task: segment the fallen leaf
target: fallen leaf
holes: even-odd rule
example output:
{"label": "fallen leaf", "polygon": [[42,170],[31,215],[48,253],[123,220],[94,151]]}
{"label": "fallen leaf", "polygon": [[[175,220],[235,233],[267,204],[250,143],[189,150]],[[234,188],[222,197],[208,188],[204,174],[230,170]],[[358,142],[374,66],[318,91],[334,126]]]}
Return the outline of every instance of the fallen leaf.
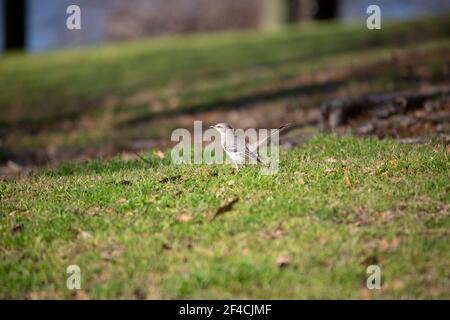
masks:
{"label": "fallen leaf", "polygon": [[218,216],[231,210],[232,210],[233,207],[235,203],[237,203],[239,200],[239,198],[235,198],[227,204],[219,208],[213,217],[210,221],[211,221],[215,220]]}
{"label": "fallen leaf", "polygon": [[299,184],[302,185],[306,184],[305,183],[304,179],[302,178],[299,179]]}
{"label": "fallen leaf", "polygon": [[370,265],[374,265],[378,264],[379,260],[377,256],[376,255],[372,255],[370,256],[369,256],[363,260],[363,265],[367,266]]}
{"label": "fallen leaf", "polygon": [[123,204],[127,203],[127,200],[123,198],[119,198],[116,202],[118,204]]}
{"label": "fallen leaf", "polygon": [[389,243],[386,238],[382,238],[379,242],[380,246],[382,250],[387,250],[389,247]]}
{"label": "fallen leaf", "polygon": [[88,295],[88,294],[81,290],[76,290],[73,296],[73,299],[78,300],[88,300],[90,299]]}
{"label": "fallen leaf", "polygon": [[162,183],[166,183],[170,181],[174,181],[180,179],[181,177],[181,175],[174,175],[176,176],[166,177],[161,179],[160,182]]}
{"label": "fallen leaf", "polygon": [[182,222],[187,222],[193,219],[192,218],[192,217],[188,215],[184,214],[180,214],[182,215],[178,215],[176,218],[177,221]]}
{"label": "fallen leaf", "polygon": [[403,282],[400,280],[395,280],[388,286],[394,290],[400,290],[404,288],[405,286],[404,282]]}
{"label": "fallen leaf", "polygon": [[114,248],[101,253],[102,258],[106,260],[111,260],[115,258],[120,257],[123,253],[123,249],[121,248]]}
{"label": "fallen leaf", "polygon": [[324,162],[329,163],[335,163],[339,161],[333,158],[328,158],[324,160],[326,161]]}
{"label": "fallen leaf", "polygon": [[164,153],[160,150],[159,149],[155,151],[155,155],[161,159],[165,158],[164,157]]}
{"label": "fallen leaf", "polygon": [[350,179],[348,175],[345,175],[345,184],[347,188],[350,188],[351,184]]}
{"label": "fallen leaf", "polygon": [[398,238],[393,238],[391,242],[391,248],[395,250],[398,246],[399,245],[399,241]]}
{"label": "fallen leaf", "polygon": [[290,258],[288,256],[284,255],[280,255],[279,257],[278,255],[276,262],[278,267],[283,268],[289,265],[290,261]]}
{"label": "fallen leaf", "polygon": [[78,236],[80,238],[84,239],[88,239],[93,237],[92,234],[86,231],[80,230]]}
{"label": "fallen leaf", "polygon": [[284,233],[282,229],[280,228],[278,228],[274,230],[269,230],[262,233],[261,236],[264,238],[274,239],[279,239],[283,237],[284,235]]}
{"label": "fallen leaf", "polygon": [[17,225],[15,225],[11,230],[12,234],[16,234],[23,230],[23,225],[19,224]]}
{"label": "fallen leaf", "polygon": [[100,208],[96,207],[94,207],[90,208],[87,212],[87,213],[89,216],[93,216],[97,214],[99,212]]}
{"label": "fallen leaf", "polygon": [[104,282],[108,281],[110,276],[109,277],[109,273],[108,270],[104,270],[99,274],[98,279],[100,282]]}
{"label": "fallen leaf", "polygon": [[371,298],[371,297],[370,293],[368,289],[363,289],[361,293],[361,299],[364,300],[370,300]]}

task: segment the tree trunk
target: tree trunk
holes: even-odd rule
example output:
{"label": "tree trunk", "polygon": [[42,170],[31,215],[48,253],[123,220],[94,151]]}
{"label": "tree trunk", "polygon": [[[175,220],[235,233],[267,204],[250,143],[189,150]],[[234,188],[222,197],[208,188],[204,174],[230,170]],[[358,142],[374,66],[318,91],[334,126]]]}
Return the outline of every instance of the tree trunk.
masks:
{"label": "tree trunk", "polygon": [[5,45],[5,50],[20,50],[25,49],[26,45],[26,0],[4,0],[3,4],[4,6],[4,27],[5,37],[4,41]]}

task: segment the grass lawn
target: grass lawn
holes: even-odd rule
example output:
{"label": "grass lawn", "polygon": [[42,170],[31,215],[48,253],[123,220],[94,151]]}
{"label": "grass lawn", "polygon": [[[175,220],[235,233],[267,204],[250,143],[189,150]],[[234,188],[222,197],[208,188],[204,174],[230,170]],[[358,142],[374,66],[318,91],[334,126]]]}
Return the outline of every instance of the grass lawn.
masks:
{"label": "grass lawn", "polygon": [[[285,120],[277,118],[280,113],[287,115],[289,121],[302,120],[301,110],[319,105],[324,100],[341,96],[352,97],[367,93],[415,88],[422,83],[434,84],[448,81],[450,52],[450,18],[444,17],[400,23],[385,23],[381,31],[368,30],[363,23],[349,24],[337,23],[313,24],[287,28],[273,33],[245,32],[153,39],[130,43],[106,45],[87,49],[35,55],[12,55],[0,58],[0,137],[4,151],[0,150],[0,160],[10,153],[21,155],[44,150],[50,158],[69,149],[103,145],[126,146],[132,141],[146,139],[166,139],[174,128],[192,126],[192,117],[213,123],[219,120],[256,119],[245,126],[276,127]],[[231,111],[245,112],[253,107],[269,106],[262,111],[230,116]]]}
{"label": "grass lawn", "polygon": [[[379,141],[348,137],[318,136],[302,147],[281,152],[280,172],[272,176],[261,176],[258,168],[248,166],[235,175],[230,165],[173,166],[167,155],[162,160],[152,154],[147,155],[149,162],[116,160],[84,164],[66,164],[55,170],[44,170],[31,177],[0,181],[0,298],[357,298],[450,298],[449,185],[448,150],[438,141],[422,146],[401,145],[392,141]],[[75,294],[66,288],[66,268],[73,264],[81,266],[82,290]],[[382,290],[365,290],[366,266],[379,264],[382,274]],[[216,211],[233,199],[239,199],[233,208],[211,221]]]}
{"label": "grass lawn", "polygon": [[[319,135],[302,146],[282,151],[279,173],[272,176],[261,176],[259,168],[248,166],[236,174],[230,165],[171,165],[169,149],[162,159],[145,146],[148,163],[117,156],[109,161],[65,163],[58,167],[43,168],[33,175],[0,180],[0,299],[17,298],[43,299],[62,298],[440,298],[450,299],[450,219],[449,148],[439,137],[422,146],[403,145],[389,139],[381,141],[344,136]],[[383,30],[367,30],[365,23],[355,24],[326,23],[287,28],[273,33],[248,32],[164,38],[37,55],[13,54],[0,58],[0,170],[8,160],[30,166],[76,158],[78,149],[100,147],[111,146],[111,156],[138,141],[169,140],[172,128],[192,128],[193,120],[203,120],[204,125],[227,121],[238,127],[274,128],[287,122],[303,121],[306,113],[330,98],[357,97],[368,93],[418,89],[422,85],[449,84],[450,48],[450,18],[446,16],[418,21],[383,24]],[[375,264],[381,267],[382,290],[366,290],[366,267]],[[76,292],[66,289],[66,267],[77,264],[81,269],[81,290]],[[215,213],[235,199],[233,208],[214,219]]]}

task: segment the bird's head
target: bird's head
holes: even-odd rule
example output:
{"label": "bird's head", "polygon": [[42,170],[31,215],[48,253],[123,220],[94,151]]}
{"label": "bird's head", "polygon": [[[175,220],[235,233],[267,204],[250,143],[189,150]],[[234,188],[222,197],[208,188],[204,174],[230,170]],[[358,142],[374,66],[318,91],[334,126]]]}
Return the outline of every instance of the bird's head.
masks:
{"label": "bird's head", "polygon": [[215,129],[221,133],[225,133],[228,130],[233,130],[233,129],[230,124],[224,123],[219,123],[217,124],[209,127]]}

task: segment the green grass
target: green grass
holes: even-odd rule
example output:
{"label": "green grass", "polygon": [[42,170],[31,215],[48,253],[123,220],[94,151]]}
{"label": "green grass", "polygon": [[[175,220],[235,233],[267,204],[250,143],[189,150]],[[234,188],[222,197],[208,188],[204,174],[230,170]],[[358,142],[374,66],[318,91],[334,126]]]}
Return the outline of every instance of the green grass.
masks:
{"label": "green grass", "polygon": [[[70,298],[74,294],[66,288],[66,267],[73,264],[81,266],[82,292],[78,297],[101,298],[426,298],[449,298],[450,243],[449,238],[449,162],[444,145],[437,141],[425,146],[400,145],[392,141],[376,141],[349,137],[319,136],[300,148],[282,152],[279,173],[271,176],[261,176],[258,168],[248,166],[235,175],[228,165],[171,165],[168,152],[163,160],[148,154],[149,164],[139,161],[124,161],[118,158],[108,162],[97,161],[87,164],[66,164],[55,170],[45,170],[31,177],[0,182],[0,298]],[[382,272],[382,290],[365,290],[366,266],[378,263]],[[210,222],[217,209],[234,198],[239,198],[233,209]],[[278,256],[286,256],[289,261],[283,268],[277,265]],[[190,221],[178,221],[181,214],[191,217]],[[92,237],[80,237],[84,230]]]}
{"label": "green grass", "polygon": [[[377,141],[349,137],[319,136],[302,147],[282,152],[279,173],[263,177],[258,168],[248,166],[235,175],[231,166],[208,165],[177,166],[170,164],[169,151],[162,160],[151,153],[146,156],[150,163],[120,159],[79,164],[67,163],[29,176],[0,181],[0,298],[410,298],[450,298],[449,185],[448,147],[438,140],[423,146],[401,145],[393,141]],[[272,33],[249,32],[165,38],[38,55],[9,55],[0,59],[0,161],[10,155],[44,150],[48,155],[63,150],[102,145],[121,146],[140,139],[168,139],[173,128],[191,126],[194,119],[207,121],[255,117],[260,127],[273,127],[280,113],[295,120],[304,108],[315,107],[328,98],[358,96],[366,93],[417,88],[421,84],[448,84],[450,19],[445,17],[395,24],[383,24],[382,31],[368,31],[364,24],[314,24],[288,28]],[[382,270],[382,290],[369,291],[365,288],[366,266],[377,263]],[[66,289],[66,267],[75,264],[81,266],[82,290],[77,294]],[[235,198],[239,199],[232,210],[211,221],[217,209]],[[282,267],[276,263],[281,256],[288,264]],[[231,114],[245,109],[247,113]]]}
{"label": "green grass", "polygon": [[[231,110],[247,104],[259,106],[264,103],[290,102],[296,109],[319,105],[321,101],[342,92],[358,94],[355,90],[360,87],[373,92],[403,89],[417,84],[417,72],[421,78],[424,71],[431,76],[428,82],[447,76],[450,27],[448,16],[418,21],[384,24],[382,31],[367,30],[364,23],[352,24],[326,23],[287,28],[273,33],[249,32],[163,38],[131,43],[109,45],[74,51],[66,51],[36,55],[12,55],[0,58],[0,126],[8,129],[8,134],[3,140],[3,147],[14,152],[26,152],[30,150],[54,150],[102,144],[126,144],[133,140],[167,137],[173,128],[181,126],[171,119],[179,115],[194,112],[198,115],[211,110]],[[351,74],[333,80],[333,74],[338,74],[356,65],[367,72],[357,77]],[[313,78],[319,73],[331,79],[328,86]],[[404,55],[409,53],[420,55],[411,61]],[[373,68],[374,64],[390,64],[389,68]],[[170,120],[161,123],[161,118]]]}

